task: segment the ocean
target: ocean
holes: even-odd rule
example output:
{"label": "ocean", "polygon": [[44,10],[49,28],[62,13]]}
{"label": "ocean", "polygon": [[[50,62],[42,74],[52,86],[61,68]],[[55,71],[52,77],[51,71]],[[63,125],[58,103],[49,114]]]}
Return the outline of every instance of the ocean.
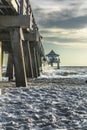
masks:
{"label": "ocean", "polygon": [[[81,66],[82,67],[76,66],[60,67],[60,69],[55,68],[57,67],[44,66],[43,69],[44,71],[41,75],[41,76],[36,79],[31,79],[29,80],[30,84],[28,87],[12,88],[1,88],[0,91],[0,130],[87,130],[87,82],[86,84],[87,76],[87,67]],[[4,76],[3,79],[5,80]]]}
{"label": "ocean", "polygon": [[[50,73],[51,72],[52,72],[51,75],[50,74],[51,78],[53,75],[52,74],[54,74],[55,78],[57,75],[57,78],[62,77],[60,78],[64,77],[62,78],[69,76],[67,77],[71,77],[72,79],[73,75],[75,77],[87,77],[87,66],[61,66],[60,69],[57,69],[56,66],[52,67],[52,68],[49,66],[45,66],[44,69],[45,73],[46,71],[49,75]],[[45,74],[46,76],[46,73]],[[49,73],[48,73],[48,72],[49,72]]]}

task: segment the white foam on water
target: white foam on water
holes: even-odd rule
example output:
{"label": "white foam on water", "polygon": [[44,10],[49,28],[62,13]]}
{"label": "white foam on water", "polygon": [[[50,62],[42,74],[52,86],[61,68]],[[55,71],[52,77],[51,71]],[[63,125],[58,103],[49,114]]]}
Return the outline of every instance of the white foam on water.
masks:
{"label": "white foam on water", "polygon": [[66,67],[62,67],[59,69],[55,68],[57,67],[52,67],[47,65],[46,67],[45,65],[45,69],[44,67],[43,72],[39,78],[87,78],[87,70],[86,72],[84,67],[80,69],[76,69],[75,67],[75,70],[72,66],[71,68]]}

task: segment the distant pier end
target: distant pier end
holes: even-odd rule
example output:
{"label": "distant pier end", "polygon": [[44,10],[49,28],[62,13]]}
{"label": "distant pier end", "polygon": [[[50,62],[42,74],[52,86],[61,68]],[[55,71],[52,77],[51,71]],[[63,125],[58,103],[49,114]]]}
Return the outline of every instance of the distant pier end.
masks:
{"label": "distant pier end", "polygon": [[46,55],[47,59],[49,65],[50,64],[52,67],[55,62],[57,64],[57,68],[60,69],[60,61],[59,54],[57,54],[52,50]]}
{"label": "distant pier end", "polygon": [[13,76],[15,76],[16,86],[18,87],[23,86],[27,86],[27,78],[32,78],[37,77],[40,75],[41,59],[44,55],[44,51],[43,46],[41,41],[42,37],[39,32],[39,30],[35,21],[35,20],[31,7],[29,0],[19,0],[21,1],[15,0],[0,0],[0,81],[2,78],[2,72],[3,52],[9,53],[7,54],[9,55],[8,58],[7,69],[6,76],[9,77],[9,81],[13,79]]}

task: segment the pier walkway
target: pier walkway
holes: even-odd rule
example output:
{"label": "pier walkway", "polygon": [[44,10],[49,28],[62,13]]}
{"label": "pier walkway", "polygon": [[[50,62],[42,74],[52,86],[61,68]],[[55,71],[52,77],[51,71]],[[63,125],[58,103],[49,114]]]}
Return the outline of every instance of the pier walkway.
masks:
{"label": "pier walkway", "polygon": [[27,78],[35,78],[39,76],[40,75],[41,61],[41,60],[44,55],[44,51],[43,46],[41,41],[42,37],[39,32],[39,30],[36,23],[29,0],[0,0],[0,80],[2,76],[2,68],[3,56],[3,52],[9,53],[8,54],[8,60],[6,76],[10,78],[8,79],[11,80],[13,79],[13,72],[15,76],[16,85],[17,87],[22,86],[27,86]]}

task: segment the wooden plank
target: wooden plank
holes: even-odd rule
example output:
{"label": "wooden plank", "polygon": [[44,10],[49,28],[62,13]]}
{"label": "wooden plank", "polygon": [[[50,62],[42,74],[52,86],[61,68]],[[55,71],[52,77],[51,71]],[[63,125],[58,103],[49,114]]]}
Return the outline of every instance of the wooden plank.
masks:
{"label": "wooden plank", "polygon": [[26,87],[27,85],[26,72],[24,60],[24,55],[22,42],[20,32],[21,31],[23,30],[20,28],[15,28],[11,30],[10,29],[11,41],[13,56],[13,58],[14,62],[13,60],[14,64],[15,75],[16,81],[16,86],[18,87],[23,86],[21,87]]}
{"label": "wooden plank", "polygon": [[[4,31],[0,32],[0,41],[7,41],[8,42],[9,41],[10,43],[11,40],[9,31],[5,32]],[[24,35],[22,31],[21,34],[21,40],[24,40]],[[29,37],[27,34],[26,39],[26,40],[30,38]],[[26,34],[25,33],[25,35],[26,35]]]}
{"label": "wooden plank", "polygon": [[18,3],[16,0],[6,0],[7,2],[11,7],[12,8],[17,12],[19,12],[19,8]]}
{"label": "wooden plank", "polygon": [[[22,36],[22,40],[24,40],[24,39],[28,41],[32,42],[32,45],[36,46],[36,45],[38,41],[37,42],[35,37],[33,37],[33,33],[31,36],[29,33],[30,32],[23,32],[25,33],[21,34]],[[3,41],[10,41],[11,40],[10,37],[9,31],[5,32],[3,31],[1,32],[0,33],[0,40]],[[22,32],[21,31],[21,33],[22,33]],[[40,45],[40,44],[39,43],[39,45]]]}
{"label": "wooden plank", "polygon": [[2,42],[0,40],[0,82],[2,79]]}
{"label": "wooden plank", "polygon": [[22,15],[14,16],[6,16],[8,15],[4,16],[1,15],[0,18],[0,28],[5,27],[20,27],[20,26],[25,28],[30,26],[30,21],[29,16]]}
{"label": "wooden plank", "polygon": [[36,53],[36,57],[37,69],[37,73],[39,77],[40,75],[40,64],[38,51],[37,49],[35,53]]}
{"label": "wooden plank", "polygon": [[[20,3],[20,14],[25,15],[27,14],[27,4],[26,0],[21,0]],[[29,6],[28,5],[28,7],[29,7]]]}
{"label": "wooden plank", "polygon": [[41,43],[41,39],[38,43],[38,49],[39,53],[41,56],[45,56],[45,54],[42,42]]}
{"label": "wooden plank", "polygon": [[20,3],[20,14],[23,15],[23,8],[24,4],[23,0],[21,0]]}
{"label": "wooden plank", "polygon": [[30,48],[29,41],[24,41],[23,46],[24,52],[24,56],[26,69],[26,73],[28,78],[33,78],[33,72],[31,59]]}
{"label": "wooden plank", "polygon": [[42,56],[39,52],[38,56],[39,64],[40,68],[40,71],[42,71]]}
{"label": "wooden plank", "polygon": [[27,7],[26,10],[26,15],[27,15],[31,12],[29,11],[30,9],[29,4],[30,6],[29,0],[26,0]]}
{"label": "wooden plank", "polygon": [[0,9],[0,14],[5,15],[9,15],[7,14],[11,15],[9,14],[13,15],[17,14],[16,15],[20,13],[18,13],[19,7],[17,0],[13,0],[13,2],[9,0],[1,0]]}
{"label": "wooden plank", "polygon": [[0,5],[0,9],[5,8],[5,9],[10,8],[12,8],[10,6],[2,5]]}
{"label": "wooden plank", "polygon": [[8,77],[10,82],[12,79],[13,81],[13,57],[12,53],[9,53],[8,58],[7,68],[6,73],[6,77]]}
{"label": "wooden plank", "polygon": [[33,69],[32,60],[30,48],[30,42],[28,40],[28,45],[29,57],[31,70],[32,76],[33,79],[34,77]]}
{"label": "wooden plank", "polygon": [[10,41],[10,36],[8,31],[8,33],[4,32],[0,32],[0,41]]}
{"label": "wooden plank", "polygon": [[[19,0],[21,1],[15,0],[6,0],[7,2],[13,10],[14,10],[18,13],[24,15],[27,13],[27,6],[30,7],[26,4],[29,4],[25,1],[27,0]],[[29,1],[30,0],[28,0],[28,1]]]}
{"label": "wooden plank", "polygon": [[38,32],[39,31],[30,31],[29,35],[30,37],[29,41],[30,39],[31,43],[33,41],[34,43],[34,41],[38,42],[40,38],[40,36]]}
{"label": "wooden plank", "polygon": [[[22,34],[22,39],[23,41],[25,36],[25,40],[29,41],[34,43],[37,42],[39,42],[40,35],[39,37],[38,33],[36,36],[34,33],[28,32],[24,32],[24,34]],[[9,31],[7,32],[0,32],[0,40],[4,40],[9,41],[10,39]],[[42,46],[41,44],[40,46]],[[24,35],[24,36],[23,37],[23,35]],[[35,42],[34,42],[34,41],[35,41]]]}
{"label": "wooden plank", "polygon": [[35,51],[35,47],[32,47],[30,43],[30,49],[32,62],[33,74],[36,79],[38,77],[37,68],[36,56]]}
{"label": "wooden plank", "polygon": [[2,48],[4,52],[9,53],[7,52],[12,53],[12,51],[11,42],[7,42],[9,41],[5,42],[6,41],[3,42],[2,43]]}
{"label": "wooden plank", "polygon": [[[27,14],[27,1],[25,0],[23,0],[23,15]],[[30,0],[28,0],[28,1],[29,1]],[[28,6],[29,8],[29,5]]]}

